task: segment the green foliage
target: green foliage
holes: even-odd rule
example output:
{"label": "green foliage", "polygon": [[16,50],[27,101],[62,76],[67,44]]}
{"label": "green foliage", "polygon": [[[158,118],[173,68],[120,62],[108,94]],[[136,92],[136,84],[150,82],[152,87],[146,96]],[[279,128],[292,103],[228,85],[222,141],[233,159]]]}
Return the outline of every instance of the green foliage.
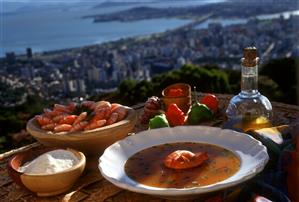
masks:
{"label": "green foliage", "polygon": [[[197,90],[203,92],[223,93],[230,94],[235,94],[239,93],[240,89],[241,71],[231,70],[223,70],[211,65],[200,67],[192,65],[185,65],[178,69],[154,76],[151,82],[146,81],[138,82],[131,80],[127,80],[121,83],[115,96],[116,100],[124,104],[131,105],[146,101],[147,97],[154,95],[161,96],[161,91],[169,85],[180,82],[187,83],[192,86],[196,86]],[[259,91],[266,96],[272,101],[278,101],[292,104],[296,104],[296,68],[298,67],[295,59],[286,58],[286,59],[274,60],[262,67],[259,78]],[[288,67],[288,71],[284,69]]]}
{"label": "green foliage", "polygon": [[31,117],[37,114],[43,113],[42,112],[44,108],[52,107],[54,104],[54,102],[52,101],[48,101],[44,99],[37,95],[31,95],[29,96],[28,96],[26,101],[23,105],[16,107],[16,109],[22,111],[22,112],[27,114]]}
{"label": "green foliage", "polygon": [[0,133],[2,134],[6,134],[12,132],[16,132],[20,131],[23,127],[23,123],[22,122],[18,117],[16,114],[11,113],[8,111],[4,112],[1,110],[2,113],[0,117],[0,125],[1,125],[0,129]]}
{"label": "green foliage", "polygon": [[137,82],[133,80],[126,80],[122,82],[118,88],[119,94],[120,95],[122,99],[121,98],[123,104],[130,103],[134,103],[134,95],[135,89]]}
{"label": "green foliage", "polygon": [[4,105],[6,103],[10,103],[21,102],[25,97],[26,99],[26,91],[24,87],[16,87],[14,88],[4,82],[0,81],[0,105]]}
{"label": "green foliage", "polygon": [[240,92],[241,76],[241,70],[237,70],[227,69],[229,70],[225,69],[227,70],[223,70],[227,73],[228,77],[229,84],[231,91],[232,94],[236,94]]}
{"label": "green foliage", "polygon": [[204,68],[191,65],[185,65],[177,70],[162,74],[154,77],[152,80],[155,86],[154,92],[158,92],[157,91],[161,92],[162,89],[171,84],[181,82],[186,83],[192,86],[196,86],[197,90],[203,92],[226,93],[230,93],[230,90],[227,73],[212,66],[207,66]]}
{"label": "green foliage", "polygon": [[267,76],[265,76],[261,75],[260,77],[259,75],[259,82],[258,80],[259,86],[259,91],[264,95],[271,100],[279,101],[283,101],[283,93],[277,83],[271,79]]}
{"label": "green foliage", "polygon": [[135,88],[135,100],[137,95],[138,99],[138,101],[141,102],[145,100],[146,100],[149,95],[153,94],[154,90],[153,84],[150,82],[146,81],[142,81],[138,83],[137,84]]}
{"label": "green foliage", "polygon": [[147,99],[148,95],[149,97],[152,93],[153,95],[153,85],[151,82],[145,81],[137,82],[133,80],[126,80],[122,82],[118,88],[118,94],[117,96],[121,99],[117,102],[123,103],[121,104],[131,105],[140,102],[145,102],[143,101]]}
{"label": "green foliage", "polygon": [[27,121],[32,117],[37,114],[39,114],[42,112],[43,108],[53,105],[53,103],[45,100],[41,98],[38,96],[27,96],[27,98],[24,104],[18,106],[12,107],[4,107],[2,106],[0,107],[0,151],[4,151],[1,148],[10,149],[11,149],[10,137],[10,133],[11,134],[21,131],[23,129],[25,129]]}
{"label": "green foliage", "polygon": [[165,73],[157,75],[153,77],[151,82],[145,81],[138,82],[131,80],[126,80],[121,83],[118,89],[118,94],[116,95],[121,103],[131,105],[141,102],[145,102],[147,98],[153,95],[160,96],[163,89],[169,85],[180,82],[187,83],[192,86],[196,86],[199,91],[205,92],[226,93],[230,93],[230,90],[227,73],[221,70],[214,66],[199,67],[191,65],[185,65],[179,69]]}
{"label": "green foliage", "polygon": [[269,63],[262,67],[260,74],[263,75],[267,76],[273,80],[274,82],[278,84],[279,90],[284,93],[279,101],[283,101],[283,102],[292,104],[296,104],[296,96],[297,80],[296,75],[299,74],[299,58],[296,59],[292,58],[285,58],[283,59],[275,60],[271,60]]}

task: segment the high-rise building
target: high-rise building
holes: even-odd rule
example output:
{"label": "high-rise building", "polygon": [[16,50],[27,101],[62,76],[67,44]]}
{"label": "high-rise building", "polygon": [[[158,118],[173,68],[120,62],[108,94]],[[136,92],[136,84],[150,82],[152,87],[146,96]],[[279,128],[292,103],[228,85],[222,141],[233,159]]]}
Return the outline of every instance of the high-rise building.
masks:
{"label": "high-rise building", "polygon": [[26,54],[28,59],[31,59],[32,57],[32,49],[30,47],[26,49]]}
{"label": "high-rise building", "polygon": [[7,62],[11,64],[15,62],[16,59],[15,54],[14,52],[9,52],[7,53],[6,54],[6,58]]}
{"label": "high-rise building", "polygon": [[77,84],[77,92],[80,93],[85,93],[86,92],[86,88],[85,81],[82,79],[78,79],[76,80]]}
{"label": "high-rise building", "polygon": [[88,80],[92,82],[99,82],[100,80],[100,69],[95,67],[93,67],[87,71],[88,76]]}

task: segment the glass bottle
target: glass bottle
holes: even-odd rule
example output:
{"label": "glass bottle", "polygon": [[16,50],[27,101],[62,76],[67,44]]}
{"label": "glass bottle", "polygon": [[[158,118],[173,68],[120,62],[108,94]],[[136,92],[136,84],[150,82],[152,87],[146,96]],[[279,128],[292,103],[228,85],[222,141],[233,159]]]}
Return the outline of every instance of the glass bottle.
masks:
{"label": "glass bottle", "polygon": [[272,106],[270,102],[267,97],[263,96],[258,90],[258,65],[259,59],[257,56],[257,51],[255,47],[246,47],[243,52],[243,57],[241,60],[242,71],[241,80],[241,92],[233,97],[230,101],[226,113],[228,121],[225,127],[229,125],[229,128],[240,129],[244,131],[247,131],[251,129],[257,129],[271,126],[272,110]]}

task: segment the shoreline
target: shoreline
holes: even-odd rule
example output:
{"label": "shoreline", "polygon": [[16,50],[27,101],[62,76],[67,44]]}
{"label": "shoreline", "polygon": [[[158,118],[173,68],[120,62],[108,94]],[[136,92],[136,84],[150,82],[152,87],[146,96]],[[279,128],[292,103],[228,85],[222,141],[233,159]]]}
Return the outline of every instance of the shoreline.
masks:
{"label": "shoreline", "polygon": [[[171,29],[167,29],[163,31],[159,32],[151,33],[147,34],[135,35],[126,37],[122,37],[105,41],[104,41],[97,43],[92,43],[84,45],[80,45],[73,47],[67,48],[57,49],[42,51],[34,51],[34,47],[27,47],[33,49],[33,55],[39,57],[39,56],[43,56],[54,55],[64,53],[71,51],[77,51],[81,49],[91,48],[99,46],[114,45],[115,43],[119,43],[128,40],[128,41],[133,40],[138,40],[144,38],[149,38],[158,36],[162,34],[162,35],[166,33],[172,32],[183,29],[183,28],[191,25],[189,24],[193,24],[195,21],[199,21],[195,17],[191,18],[192,17],[186,19],[189,20],[187,19],[193,20],[190,22],[182,25]],[[293,9],[295,10],[290,10],[277,13],[265,14],[257,15],[256,17],[258,20],[260,15],[262,20],[266,16],[270,16],[281,15],[287,13],[293,13],[297,14],[299,12],[298,8]],[[214,17],[222,19],[226,20],[225,19],[225,18],[218,14],[217,15],[213,14],[213,15],[198,23],[199,25],[209,19],[213,19]],[[18,58],[26,57],[26,51],[25,53],[26,48],[25,48],[23,53],[19,53],[19,54],[14,51],[15,57]],[[7,52],[5,53],[3,50],[3,55],[0,55],[0,60],[4,59],[6,58],[6,53],[10,53],[12,52]],[[176,19],[180,19],[178,16],[177,18],[173,18]],[[273,18],[278,18],[276,17],[270,17]],[[238,19],[243,19],[239,17]],[[158,18],[161,19],[165,19],[163,18]],[[200,16],[203,17],[205,16]]]}

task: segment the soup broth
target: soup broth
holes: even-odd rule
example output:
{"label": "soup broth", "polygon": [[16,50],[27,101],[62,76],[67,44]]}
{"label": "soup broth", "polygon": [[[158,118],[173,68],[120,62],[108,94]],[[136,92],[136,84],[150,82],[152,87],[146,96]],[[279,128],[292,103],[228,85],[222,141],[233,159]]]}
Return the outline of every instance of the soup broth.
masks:
{"label": "soup broth", "polygon": [[[201,143],[183,142],[178,143],[173,143],[154,146],[143,150],[135,154],[128,159],[125,165],[125,172],[130,178],[142,184],[154,187],[165,188],[187,188],[204,186],[216,183],[224,180],[235,174],[240,169],[240,160],[234,153],[226,149],[213,145]],[[209,158],[203,164],[198,167],[180,170],[172,169],[165,166],[163,162],[167,155],[177,150],[187,150],[194,153],[199,152],[207,152]]]}

